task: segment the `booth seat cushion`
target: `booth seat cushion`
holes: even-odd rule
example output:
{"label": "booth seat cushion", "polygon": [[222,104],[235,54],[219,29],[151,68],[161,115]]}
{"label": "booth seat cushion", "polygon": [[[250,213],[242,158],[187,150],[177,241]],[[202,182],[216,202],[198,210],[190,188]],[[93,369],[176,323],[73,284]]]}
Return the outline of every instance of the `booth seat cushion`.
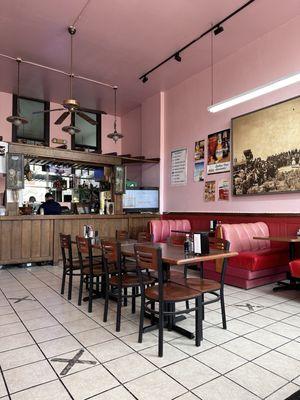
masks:
{"label": "booth seat cushion", "polygon": [[251,251],[246,251],[240,252],[238,256],[234,257],[229,260],[229,266],[236,268],[246,269],[250,271],[257,271],[269,269],[280,266],[288,264],[288,253],[285,247],[281,248],[267,248],[259,250]]}
{"label": "booth seat cushion", "polygon": [[263,222],[257,222],[255,223],[226,224],[223,224],[222,227],[223,237],[230,242],[230,250],[238,252],[254,252],[262,250],[270,249],[270,241],[266,240],[257,240],[252,238],[255,236],[261,236],[269,237],[269,229],[267,225]]}
{"label": "booth seat cushion", "polygon": [[296,278],[300,278],[300,259],[292,261],[289,264],[290,272],[292,277]]}
{"label": "booth seat cushion", "polygon": [[171,234],[171,230],[176,230],[180,231],[189,232],[191,229],[190,221],[188,220],[151,220],[150,223],[150,232],[153,236],[153,240],[155,243],[158,242],[165,242]]}

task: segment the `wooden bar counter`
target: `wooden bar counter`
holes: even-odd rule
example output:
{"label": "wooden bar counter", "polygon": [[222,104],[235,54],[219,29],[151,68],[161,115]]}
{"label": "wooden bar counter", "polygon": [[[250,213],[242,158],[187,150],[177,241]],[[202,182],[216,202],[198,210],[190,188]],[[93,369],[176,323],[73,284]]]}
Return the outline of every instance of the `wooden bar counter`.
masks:
{"label": "wooden bar counter", "polygon": [[128,231],[131,237],[135,238],[138,232],[146,230],[149,221],[153,219],[159,219],[160,215],[154,214],[102,215],[92,214],[86,214],[82,215],[75,215],[43,216],[38,215],[20,216],[6,216],[0,217],[0,265],[47,261],[52,261],[56,264],[61,258],[61,252],[59,244],[59,233],[63,233],[70,234],[74,237],[83,234],[83,226],[88,224],[93,226],[99,232],[99,236],[115,236],[116,229]]}

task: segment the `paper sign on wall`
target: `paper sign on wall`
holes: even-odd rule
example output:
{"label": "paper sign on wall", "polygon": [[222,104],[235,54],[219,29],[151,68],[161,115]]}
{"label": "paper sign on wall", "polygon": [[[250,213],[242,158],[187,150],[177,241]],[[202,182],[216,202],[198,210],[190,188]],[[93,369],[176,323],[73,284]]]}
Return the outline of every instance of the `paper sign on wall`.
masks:
{"label": "paper sign on wall", "polygon": [[218,182],[218,196],[219,200],[229,200],[229,181],[227,180],[222,180]]}
{"label": "paper sign on wall", "polygon": [[187,183],[187,148],[182,148],[184,149],[178,149],[171,152],[171,185],[186,185]]}

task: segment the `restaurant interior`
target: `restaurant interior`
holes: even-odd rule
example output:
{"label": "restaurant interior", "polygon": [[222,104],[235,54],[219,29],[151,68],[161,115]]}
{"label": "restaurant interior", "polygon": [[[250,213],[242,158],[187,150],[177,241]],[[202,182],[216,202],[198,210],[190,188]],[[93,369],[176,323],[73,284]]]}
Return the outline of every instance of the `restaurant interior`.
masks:
{"label": "restaurant interior", "polygon": [[300,400],[300,0],[143,0],[43,0],[1,0],[0,8],[0,400]]}

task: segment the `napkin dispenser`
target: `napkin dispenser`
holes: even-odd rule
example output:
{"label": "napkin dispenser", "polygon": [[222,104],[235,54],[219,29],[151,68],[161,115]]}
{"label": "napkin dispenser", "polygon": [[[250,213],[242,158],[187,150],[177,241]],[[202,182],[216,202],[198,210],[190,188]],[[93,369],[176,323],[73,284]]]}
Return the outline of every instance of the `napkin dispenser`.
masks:
{"label": "napkin dispenser", "polygon": [[202,255],[209,254],[209,237],[207,232],[194,232],[193,236],[194,242],[194,253],[197,255]]}

